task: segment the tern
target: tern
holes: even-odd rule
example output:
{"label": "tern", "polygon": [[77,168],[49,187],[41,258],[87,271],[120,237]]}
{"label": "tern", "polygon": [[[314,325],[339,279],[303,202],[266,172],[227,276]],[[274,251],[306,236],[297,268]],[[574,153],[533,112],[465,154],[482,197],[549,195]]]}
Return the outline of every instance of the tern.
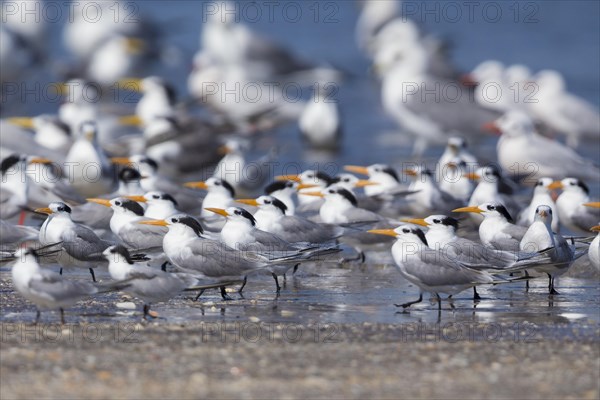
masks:
{"label": "tern", "polygon": [[225,290],[225,286],[238,282],[243,282],[239,292],[244,288],[247,276],[251,274],[269,270],[271,266],[289,263],[294,265],[298,263],[299,258],[297,252],[290,255],[280,251],[268,252],[239,251],[231,248],[221,241],[209,239],[203,236],[204,230],[197,220],[185,214],[179,214],[170,217],[165,220],[145,221],[139,222],[142,224],[167,226],[169,230],[163,240],[163,250],[172,263],[182,271],[222,284],[221,293],[223,299],[228,300]]}
{"label": "tern", "polygon": [[550,295],[559,294],[555,289],[554,283],[555,277],[564,274],[570,267],[576,257],[574,248],[567,243],[566,239],[558,234],[552,232],[551,225],[553,216],[551,208],[546,205],[542,205],[537,208],[534,221],[528,229],[520,243],[520,250],[528,252],[543,252],[548,255],[549,261],[537,266],[531,268],[537,271],[547,273],[549,280],[549,285],[548,287]]}
{"label": "tern", "polygon": [[467,173],[465,176],[470,179],[478,182],[468,202],[468,206],[477,206],[484,203],[501,203],[510,211],[511,215],[516,215],[516,213],[520,208],[514,198],[501,192],[503,181],[500,171],[494,164],[477,169],[475,173]]}
{"label": "tern", "polygon": [[59,258],[59,262],[62,267],[79,266],[84,266],[88,268],[95,282],[95,276],[93,268],[97,266],[99,261],[105,260],[98,255],[112,244],[101,239],[90,229],[85,226],[75,223],[71,218],[71,207],[62,202],[55,202],[50,204],[47,208],[36,209],[35,212],[49,215],[40,229],[39,240],[41,244],[46,245],[61,242],[61,247],[64,251]]}
{"label": "tern", "polygon": [[555,181],[549,185],[549,189],[562,189],[562,193],[558,197],[556,201],[556,206],[561,224],[568,228],[571,232],[583,234],[587,233],[594,224],[600,220],[600,210],[587,207],[583,204],[590,202],[589,189],[587,185],[582,181],[576,178],[565,178],[560,181]]}
{"label": "tern", "polygon": [[323,149],[336,149],[339,145],[342,132],[339,109],[335,100],[331,98],[323,86],[318,84],[313,97],[306,105],[299,119],[299,126],[301,134],[311,147]]}
{"label": "tern", "polygon": [[[593,265],[600,271],[600,224],[595,226],[590,229],[593,232],[598,232],[597,236],[591,241],[589,249],[588,256]],[[597,209],[600,208],[600,202],[593,202],[584,204],[585,206],[595,208]]]}
{"label": "tern", "polygon": [[395,237],[396,241],[392,247],[392,256],[401,275],[411,283],[419,287],[420,293],[418,300],[396,305],[398,307],[406,308],[423,300],[423,292],[430,292],[436,295],[438,302],[438,309],[441,309],[441,300],[439,293],[453,295],[480,284],[491,284],[495,281],[492,275],[482,270],[476,270],[466,267],[465,265],[440,251],[430,249],[424,233],[418,228],[405,225],[394,229],[370,230],[370,233]]}
{"label": "tern", "polygon": [[149,315],[155,317],[156,315],[150,309],[151,303],[162,302],[166,301],[194,285],[198,285],[198,279],[192,275],[184,273],[169,273],[156,269],[143,266],[135,265],[131,258],[129,251],[124,246],[116,245],[107,248],[103,253],[109,263],[107,268],[112,279],[119,281],[127,281],[128,285],[123,291],[141,299],[144,303],[143,308],[143,318],[146,319]]}
{"label": "tern", "polygon": [[305,218],[286,214],[287,210],[287,206],[281,201],[273,196],[261,196],[255,199],[238,199],[237,202],[259,208],[253,216],[256,221],[256,227],[261,230],[274,234],[286,241],[291,243],[296,242],[303,242],[320,244],[334,240],[342,235],[343,229],[333,225],[316,223]]}
{"label": "tern", "polygon": [[166,229],[154,226],[142,225],[138,222],[149,219],[144,217],[144,209],[135,201],[125,198],[120,197],[110,200],[95,198],[88,199],[89,202],[99,204],[112,209],[113,214],[110,220],[110,227],[112,232],[124,243],[131,249],[139,250],[152,251],[161,250],[163,239]]}
{"label": "tern", "polygon": [[72,146],[66,158],[65,165],[70,167],[64,169],[72,186],[83,196],[91,197],[109,193],[113,190],[116,180],[116,176],[113,166],[104,152],[99,146],[97,138],[97,126],[95,122],[88,121],[81,124],[79,128],[79,137]]}
{"label": "tern", "polygon": [[558,231],[559,227],[559,213],[556,205],[551,195],[551,189],[550,187],[553,183],[553,179],[546,177],[542,178],[539,178],[535,185],[533,196],[529,205],[521,211],[517,220],[517,224],[527,227],[533,223],[535,216],[537,207],[541,205],[549,205],[552,209],[554,217],[552,224],[552,231]]}
{"label": "tern", "polygon": [[313,170],[309,169],[304,171],[298,175],[284,175],[275,177],[276,180],[289,180],[297,182],[302,186],[298,187],[298,200],[299,204],[298,211],[305,212],[316,211],[321,206],[322,202],[317,197],[306,195],[306,192],[312,192],[314,188],[322,189],[334,183],[334,179],[327,174],[321,171]]}
{"label": "tern", "polygon": [[558,179],[569,177],[576,177],[581,179],[600,180],[600,170],[593,162],[582,157],[573,150],[556,141],[544,137],[537,133],[530,117],[525,113],[518,111],[510,111],[495,121],[485,125],[486,129],[501,135],[497,145],[497,154],[500,165],[506,170],[511,171],[517,175],[526,176],[530,179],[537,179],[537,177],[549,176]]}
{"label": "tern", "polygon": [[32,118],[24,117],[9,118],[7,122],[35,131],[35,141],[40,145],[46,148],[57,151],[61,154],[66,155],[72,143],[72,139],[70,127],[55,116],[43,114]]}
{"label": "tern", "polygon": [[[291,243],[272,233],[264,231],[258,228],[256,221],[252,215],[247,211],[241,208],[235,207],[230,207],[226,210],[215,208],[208,209],[211,211],[227,218],[227,221],[223,227],[220,234],[221,240],[231,248],[242,251],[266,252],[270,253],[277,252],[289,258],[297,257],[299,261],[313,261],[326,254],[337,252],[337,247],[323,246],[319,243],[299,243],[299,239]],[[270,267],[269,269],[276,283],[276,289],[279,294],[281,288],[277,277],[283,275],[285,278],[285,273],[291,268],[292,264],[284,264]]]}
{"label": "tern", "polygon": [[438,161],[438,166],[444,166],[451,162],[463,161],[469,169],[475,169],[478,165],[478,161],[476,157],[468,151],[467,141],[463,138],[458,136],[451,136],[449,138],[444,152]]}
{"label": "tern", "polygon": [[197,182],[190,182],[185,184],[184,186],[190,188],[208,190],[207,194],[202,202],[202,208],[201,217],[205,224],[220,230],[224,221],[206,209],[213,208],[228,207],[234,204],[235,188],[225,180],[219,178],[211,177],[205,181]]}
{"label": "tern", "polygon": [[[50,160],[16,154],[14,154],[2,160],[0,167],[0,175],[2,184],[0,190],[0,217],[3,219],[9,219],[21,212],[28,210],[31,206],[42,205],[32,202],[30,195],[31,187],[36,183],[27,175],[27,168],[28,164],[44,163],[50,163]],[[24,220],[24,213],[20,218]],[[43,202],[43,199],[38,200]]]}
{"label": "tern", "polygon": [[511,216],[506,208],[501,203],[485,203],[477,206],[464,207],[453,210],[453,212],[468,212],[482,215],[484,219],[479,226],[479,237],[482,244],[498,250],[512,252],[516,252],[520,250],[520,243],[528,228],[514,224]]}
{"label": "tern", "polygon": [[60,310],[61,316],[61,323],[64,324],[64,309],[82,299],[96,294],[114,291],[126,286],[121,282],[110,284],[98,285],[80,281],[71,281],[54,272],[40,268],[37,254],[33,248],[23,248],[16,253],[16,261],[12,268],[12,278],[15,289],[26,299],[35,304],[37,310],[35,323],[38,323],[40,318],[40,310]]}
{"label": "tern", "polygon": [[401,186],[399,177],[396,171],[390,166],[383,164],[374,164],[366,167],[351,165],[344,166],[344,170],[362,175],[365,175],[369,177],[369,181],[377,184],[375,185],[365,186],[364,192],[368,196],[374,196],[397,192],[406,188],[402,185]]}
{"label": "tern", "polygon": [[407,195],[406,199],[409,203],[409,207],[413,215],[422,216],[428,215],[432,212],[447,212],[464,204],[449,194],[441,190],[438,185],[432,172],[428,169],[417,166],[412,168],[406,169],[405,173],[414,179],[409,187],[409,191],[414,192]]}
{"label": "tern", "polygon": [[177,209],[178,203],[174,197],[167,193],[155,191],[151,191],[141,196],[124,196],[129,199],[138,202],[144,203],[148,206],[144,212],[144,216],[151,219],[164,219],[172,215],[182,213]]}
{"label": "tern", "polygon": [[265,187],[264,191],[266,195],[269,195],[281,201],[286,207],[285,215],[294,215],[295,213],[296,205],[293,197],[296,195],[298,188],[300,184],[294,181],[277,180],[273,182]]}

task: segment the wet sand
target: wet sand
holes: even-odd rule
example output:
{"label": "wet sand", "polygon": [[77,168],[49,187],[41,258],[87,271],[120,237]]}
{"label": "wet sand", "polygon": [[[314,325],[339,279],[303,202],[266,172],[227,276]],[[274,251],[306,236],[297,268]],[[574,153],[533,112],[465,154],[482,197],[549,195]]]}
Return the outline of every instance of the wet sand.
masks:
{"label": "wet sand", "polygon": [[[408,312],[400,313],[393,303],[413,299],[416,289],[403,281],[392,267],[354,264],[342,267],[309,265],[289,280],[278,299],[273,295],[274,284],[267,276],[249,282],[245,300],[232,293],[236,300],[223,302],[214,290],[195,302],[185,295],[154,307],[160,317],[150,322],[141,322],[140,303],[122,294],[111,294],[82,302],[66,313],[67,325],[59,326],[57,312],[42,313],[42,323],[34,326],[35,309],[12,291],[9,272],[0,272],[0,395],[1,399],[26,398],[371,398],[598,398],[600,369],[600,288],[597,277],[588,277],[584,266],[559,281],[560,296],[547,297],[544,279],[533,281],[532,289],[525,294],[522,283],[480,289],[483,300],[475,304],[466,291],[438,312],[437,305],[428,299]],[[84,270],[69,274],[75,279],[89,279]]]}

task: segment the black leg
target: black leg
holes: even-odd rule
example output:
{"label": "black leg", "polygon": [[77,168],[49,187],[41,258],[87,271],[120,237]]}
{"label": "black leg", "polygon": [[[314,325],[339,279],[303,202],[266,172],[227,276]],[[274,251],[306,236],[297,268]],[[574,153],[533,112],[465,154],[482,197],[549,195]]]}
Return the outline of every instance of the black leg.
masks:
{"label": "black leg", "polygon": [[285,273],[283,275],[283,281],[284,287],[287,282],[287,277]]}
{"label": "black leg", "polygon": [[438,303],[438,310],[441,310],[441,298],[438,293],[435,293]]}
{"label": "black leg", "polygon": [[93,268],[89,268],[89,271],[92,277],[93,281],[93,282],[97,282],[96,279],[95,274]]}
{"label": "black leg", "polygon": [[297,271],[300,264],[296,264],[293,269],[293,273],[292,273],[294,276]]}
{"label": "black leg", "polygon": [[36,315],[35,324],[38,324],[40,319],[41,314],[40,310],[36,308]]}
{"label": "black leg", "polygon": [[194,299],[194,301],[198,301],[198,300],[205,291],[205,289],[201,289],[198,294]]}
{"label": "black leg", "polygon": [[61,324],[64,325],[65,323],[64,313],[64,309],[62,308],[60,308],[60,312]]}
{"label": "black leg", "polygon": [[477,291],[476,286],[474,286],[473,289],[473,300],[481,300],[481,298]]}
{"label": "black leg", "polygon": [[148,304],[144,304],[143,307],[143,319],[145,320],[149,319],[147,318],[149,314],[150,306]]}
{"label": "black leg", "polygon": [[274,273],[272,273],[272,275],[275,281],[276,285],[276,292],[279,293],[281,289],[281,287],[280,287],[277,275]]}
{"label": "black leg", "polygon": [[168,261],[166,261],[161,265],[161,269],[163,272],[167,272],[167,269]]}
{"label": "black leg", "polygon": [[421,302],[422,302],[422,298],[423,296],[421,292],[418,299],[418,300],[401,304],[393,304],[397,307],[400,307],[405,308],[409,307],[414,304]]}
{"label": "black leg", "polygon": [[238,291],[239,295],[243,297],[243,294],[242,293],[244,288],[245,288],[247,281],[247,277],[245,276],[242,284]]}
{"label": "black leg", "polygon": [[61,267],[59,271],[59,274],[62,275],[63,273],[63,268]]}
{"label": "black leg", "polygon": [[359,258],[362,264],[363,263],[364,263],[366,259],[365,253],[363,251],[359,251]]}
{"label": "black leg", "polygon": [[220,288],[222,299],[226,301],[231,300],[233,299],[226,293],[226,289],[225,286],[221,286]]}
{"label": "black leg", "polygon": [[555,290],[554,283],[554,278],[549,274],[548,273],[549,279],[549,294],[552,295],[557,295],[561,294],[559,292]]}

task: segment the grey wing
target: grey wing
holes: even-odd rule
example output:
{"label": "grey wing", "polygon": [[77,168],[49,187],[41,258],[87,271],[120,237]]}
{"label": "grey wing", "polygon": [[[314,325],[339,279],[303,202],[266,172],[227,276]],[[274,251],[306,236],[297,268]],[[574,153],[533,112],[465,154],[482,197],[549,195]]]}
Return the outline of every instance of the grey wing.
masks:
{"label": "grey wing", "polygon": [[99,254],[112,244],[101,239],[90,229],[81,225],[76,225],[74,229],[75,236],[68,234],[62,236],[63,246],[68,254],[79,260],[90,261],[105,261],[104,257]]}
{"label": "grey wing", "polygon": [[332,240],[342,235],[343,229],[330,224],[320,224],[306,219],[293,216],[287,216],[281,220],[280,226],[282,231],[282,237],[289,242],[296,242],[300,241],[304,242],[319,243]]}
{"label": "grey wing", "polygon": [[93,294],[97,292],[97,289],[92,285],[86,282],[76,281],[72,281],[64,279],[58,274],[53,273],[51,274],[43,274],[40,279],[32,279],[29,284],[30,289],[36,291],[38,295],[48,298],[48,299],[61,305],[68,305],[75,302],[80,299]]}
{"label": "grey wing", "polygon": [[351,208],[346,214],[347,218],[350,223],[359,222],[374,222],[381,221],[383,218],[379,215],[371,211],[359,208]]}
{"label": "grey wing", "polygon": [[516,252],[520,251],[520,239],[510,238],[500,238],[492,240],[489,244],[495,249],[499,250],[512,252]]}
{"label": "grey wing", "polygon": [[35,228],[26,226],[14,225],[4,221],[0,219],[0,239],[2,245],[17,243],[24,241],[31,240],[37,240],[39,236],[39,231]]}
{"label": "grey wing", "polygon": [[[268,251],[297,251],[298,249],[287,241],[285,241],[273,234],[259,230],[256,230],[254,234],[258,242],[250,244],[250,249],[254,249],[257,251],[265,250]],[[260,248],[253,246],[259,243],[261,244]]]}
{"label": "grey wing", "polygon": [[245,257],[243,252],[235,251],[224,244],[216,241],[208,240],[203,239],[196,241],[189,246],[192,256],[185,265],[179,265],[185,270],[192,271],[196,271],[209,278],[238,278],[261,266],[259,262],[254,262]]}
{"label": "grey wing", "polygon": [[137,224],[135,229],[122,229],[118,235],[122,240],[130,246],[138,250],[145,249],[162,248],[163,238],[167,231],[167,228],[159,226],[153,226],[149,225]]}
{"label": "grey wing", "polygon": [[585,211],[582,213],[577,213],[572,216],[571,219],[574,225],[580,229],[587,232],[600,221],[600,209],[590,209],[584,206],[585,207],[580,207]]}
{"label": "grey wing", "polygon": [[[404,105],[415,114],[420,115],[431,120],[440,126],[446,131],[456,131],[465,134],[475,134],[480,135],[481,126],[485,123],[497,119],[500,115],[499,113],[479,106],[475,101],[470,89],[464,87],[456,82],[439,80],[441,81],[433,81],[423,82],[423,86],[427,89],[437,84],[443,89],[448,87],[448,95],[441,96],[437,99],[430,95],[426,95],[419,92],[413,95]],[[422,101],[422,99],[430,99],[430,101]],[[456,87],[458,92],[453,89]]]}
{"label": "grey wing", "polygon": [[422,282],[429,286],[443,286],[462,285],[474,283],[488,283],[493,280],[488,274],[481,271],[474,270],[466,267],[462,264],[445,256],[441,253],[433,250],[423,250],[421,254],[421,263],[411,265],[408,269],[412,269]]}

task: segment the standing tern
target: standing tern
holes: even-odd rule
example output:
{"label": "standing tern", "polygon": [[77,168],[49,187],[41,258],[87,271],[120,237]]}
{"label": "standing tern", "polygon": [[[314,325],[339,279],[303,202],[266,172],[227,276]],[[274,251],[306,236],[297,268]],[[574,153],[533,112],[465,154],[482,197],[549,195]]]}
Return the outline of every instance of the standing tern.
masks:
{"label": "standing tern", "polygon": [[445,293],[449,295],[453,295],[480,284],[491,284],[495,281],[492,275],[482,270],[475,270],[467,267],[460,262],[439,251],[430,249],[424,233],[418,228],[404,225],[394,229],[370,230],[369,233],[394,237],[396,241],[392,247],[392,256],[401,275],[411,283],[419,287],[420,293],[418,300],[396,305],[398,307],[406,308],[423,300],[423,292],[430,292],[435,294],[438,300],[438,309],[441,309],[441,299],[438,293]]}
{"label": "standing tern", "polygon": [[548,287],[550,295],[559,294],[555,289],[555,277],[563,274],[568,270],[575,259],[575,252],[574,247],[570,246],[564,237],[558,234],[552,232],[551,225],[553,216],[551,208],[546,205],[542,205],[537,208],[534,222],[531,224],[520,243],[520,250],[528,252],[544,252],[549,258],[549,262],[545,262],[537,266],[531,268],[537,271],[546,273],[549,278],[549,285]]}
{"label": "standing tern", "polygon": [[16,252],[16,261],[12,268],[12,278],[15,289],[26,299],[35,304],[37,310],[35,323],[38,323],[40,318],[40,310],[60,310],[61,316],[61,323],[64,324],[64,308],[70,306],[78,301],[95,294],[113,291],[124,285],[120,283],[105,285],[96,285],[86,282],[69,280],[54,272],[40,268],[35,250],[30,248],[24,248]]}
{"label": "standing tern", "polygon": [[497,155],[499,163],[505,170],[510,171],[517,175],[526,176],[530,179],[546,176],[559,179],[571,176],[583,179],[600,180],[600,169],[590,160],[583,158],[573,150],[556,141],[544,137],[537,133],[530,117],[522,111],[511,111],[496,120],[485,125],[486,129],[501,135],[497,145]]}
{"label": "standing tern", "polygon": [[413,215],[420,216],[424,216],[428,215],[432,212],[448,212],[453,209],[463,205],[462,201],[456,200],[454,197],[440,189],[432,172],[428,169],[417,166],[412,168],[406,169],[405,173],[414,179],[408,189],[411,193],[406,196],[406,199],[409,203],[409,207]]}
{"label": "standing tern", "polygon": [[315,211],[321,206],[322,201],[316,197],[308,195],[306,195],[306,192],[312,192],[314,187],[322,189],[334,183],[332,177],[321,171],[308,169],[297,175],[290,175],[276,176],[275,180],[289,180],[297,182],[302,186],[298,187],[298,200],[299,204],[298,211],[305,212]]}
{"label": "standing tern", "polygon": [[336,101],[330,98],[328,94],[321,85],[317,84],[313,97],[306,105],[298,121],[301,134],[311,147],[323,149],[328,149],[335,150],[340,144],[340,140],[342,132],[340,113]]}
{"label": "standing tern", "polygon": [[177,209],[178,203],[170,194],[156,191],[152,191],[140,196],[124,196],[129,199],[146,204],[147,208],[144,212],[145,217],[153,219],[164,219],[172,215],[182,213]]}
{"label": "standing tern", "polygon": [[256,227],[261,230],[274,234],[286,241],[291,243],[296,242],[303,242],[320,244],[331,241],[342,235],[343,229],[333,225],[316,223],[305,218],[286,214],[287,206],[281,201],[275,197],[266,195],[253,199],[238,199],[237,202],[259,208],[253,215],[256,221]]}
{"label": "standing tern", "polygon": [[[249,212],[241,208],[235,207],[230,207],[226,210],[215,208],[208,209],[211,211],[227,218],[227,221],[223,227],[220,234],[220,239],[227,245],[232,248],[240,251],[269,252],[277,252],[288,257],[297,257],[299,261],[313,261],[318,259],[322,255],[337,251],[336,247],[324,247],[320,244],[300,243],[296,240],[292,243],[286,241],[274,234],[257,228],[255,219]],[[276,283],[276,289],[279,294],[281,288],[277,277],[285,274],[291,267],[291,263],[281,265],[272,265],[269,269]]]}
{"label": "standing tern", "polygon": [[108,269],[111,278],[118,281],[127,281],[128,285],[123,291],[141,299],[144,303],[143,308],[143,318],[146,319],[149,315],[153,317],[158,316],[150,310],[151,303],[161,302],[166,301],[183,291],[198,283],[198,279],[192,275],[184,273],[169,273],[156,269],[140,266],[134,264],[127,249],[122,246],[118,245],[109,247],[102,253],[109,262]]}
{"label": "standing tern", "polygon": [[344,170],[362,175],[368,176],[370,182],[376,183],[376,185],[366,186],[364,190],[367,196],[374,196],[397,192],[406,188],[401,185],[399,177],[396,171],[390,166],[382,164],[374,164],[366,167],[351,165],[344,166]]}
{"label": "standing tern", "polygon": [[206,209],[211,208],[228,207],[234,204],[235,188],[225,180],[219,178],[211,177],[205,181],[195,182],[190,182],[183,185],[188,188],[208,190],[208,192],[202,202],[202,211],[200,216],[208,228],[220,229],[224,222],[223,220]]}
{"label": "standing tern", "polygon": [[49,215],[40,229],[39,240],[41,244],[46,245],[60,242],[63,250],[58,261],[62,267],[88,267],[93,279],[95,282],[95,276],[93,268],[97,267],[98,263],[104,260],[99,254],[112,244],[101,239],[90,229],[85,226],[75,223],[71,218],[71,207],[61,202],[53,202],[46,208],[35,209],[36,212]]}
{"label": "standing tern", "polygon": [[185,214],[179,214],[170,217],[165,220],[145,221],[139,222],[142,224],[167,226],[169,230],[163,240],[163,250],[172,263],[182,271],[222,284],[221,293],[223,299],[229,299],[225,291],[225,286],[238,282],[243,282],[240,293],[244,286],[248,275],[262,271],[268,271],[270,266],[288,263],[294,264],[298,263],[298,254],[290,256],[280,251],[260,253],[251,251],[238,251],[217,240],[209,239],[203,236],[203,228],[197,220]]}
{"label": "standing tern", "polygon": [[112,209],[113,214],[110,220],[110,227],[112,232],[124,243],[131,249],[150,251],[162,249],[162,245],[163,237],[166,232],[164,228],[154,226],[140,225],[139,222],[148,219],[144,217],[144,209],[135,201],[128,199],[120,197],[110,200],[95,198],[88,199],[89,202],[99,204]]}
{"label": "standing tern", "polygon": [[589,208],[583,204],[590,202],[589,189],[587,185],[582,181],[576,178],[565,178],[560,181],[556,181],[550,184],[549,189],[562,189],[562,193],[558,197],[556,201],[556,207],[558,211],[558,216],[562,224],[574,233],[583,234],[587,233],[594,224],[600,220],[600,210]]}
{"label": "standing tern", "polygon": [[274,197],[282,202],[286,207],[285,215],[295,215],[296,205],[293,197],[297,194],[298,187],[300,184],[294,181],[290,180],[277,180],[266,186],[264,190],[265,194]]}
{"label": "standing tern", "polygon": [[485,203],[477,206],[464,207],[453,210],[453,212],[468,212],[482,215],[484,219],[479,226],[479,237],[481,242],[485,245],[498,250],[512,252],[516,252],[520,250],[520,243],[527,230],[526,227],[515,225],[507,209],[501,203]]}
{"label": "standing tern", "polygon": [[[598,232],[598,233],[591,243],[588,252],[588,256],[592,264],[600,271],[600,224],[596,225],[589,229],[593,232]],[[600,208],[600,202],[593,202],[584,204],[585,206],[595,208]]]}
{"label": "standing tern", "polygon": [[552,197],[550,187],[553,183],[552,179],[547,177],[543,177],[538,179],[535,185],[532,198],[529,205],[521,211],[517,220],[517,224],[527,227],[533,223],[535,216],[537,207],[541,205],[547,205],[551,207],[553,212],[554,217],[552,223],[552,231],[558,231],[559,227],[559,214],[558,209]]}

